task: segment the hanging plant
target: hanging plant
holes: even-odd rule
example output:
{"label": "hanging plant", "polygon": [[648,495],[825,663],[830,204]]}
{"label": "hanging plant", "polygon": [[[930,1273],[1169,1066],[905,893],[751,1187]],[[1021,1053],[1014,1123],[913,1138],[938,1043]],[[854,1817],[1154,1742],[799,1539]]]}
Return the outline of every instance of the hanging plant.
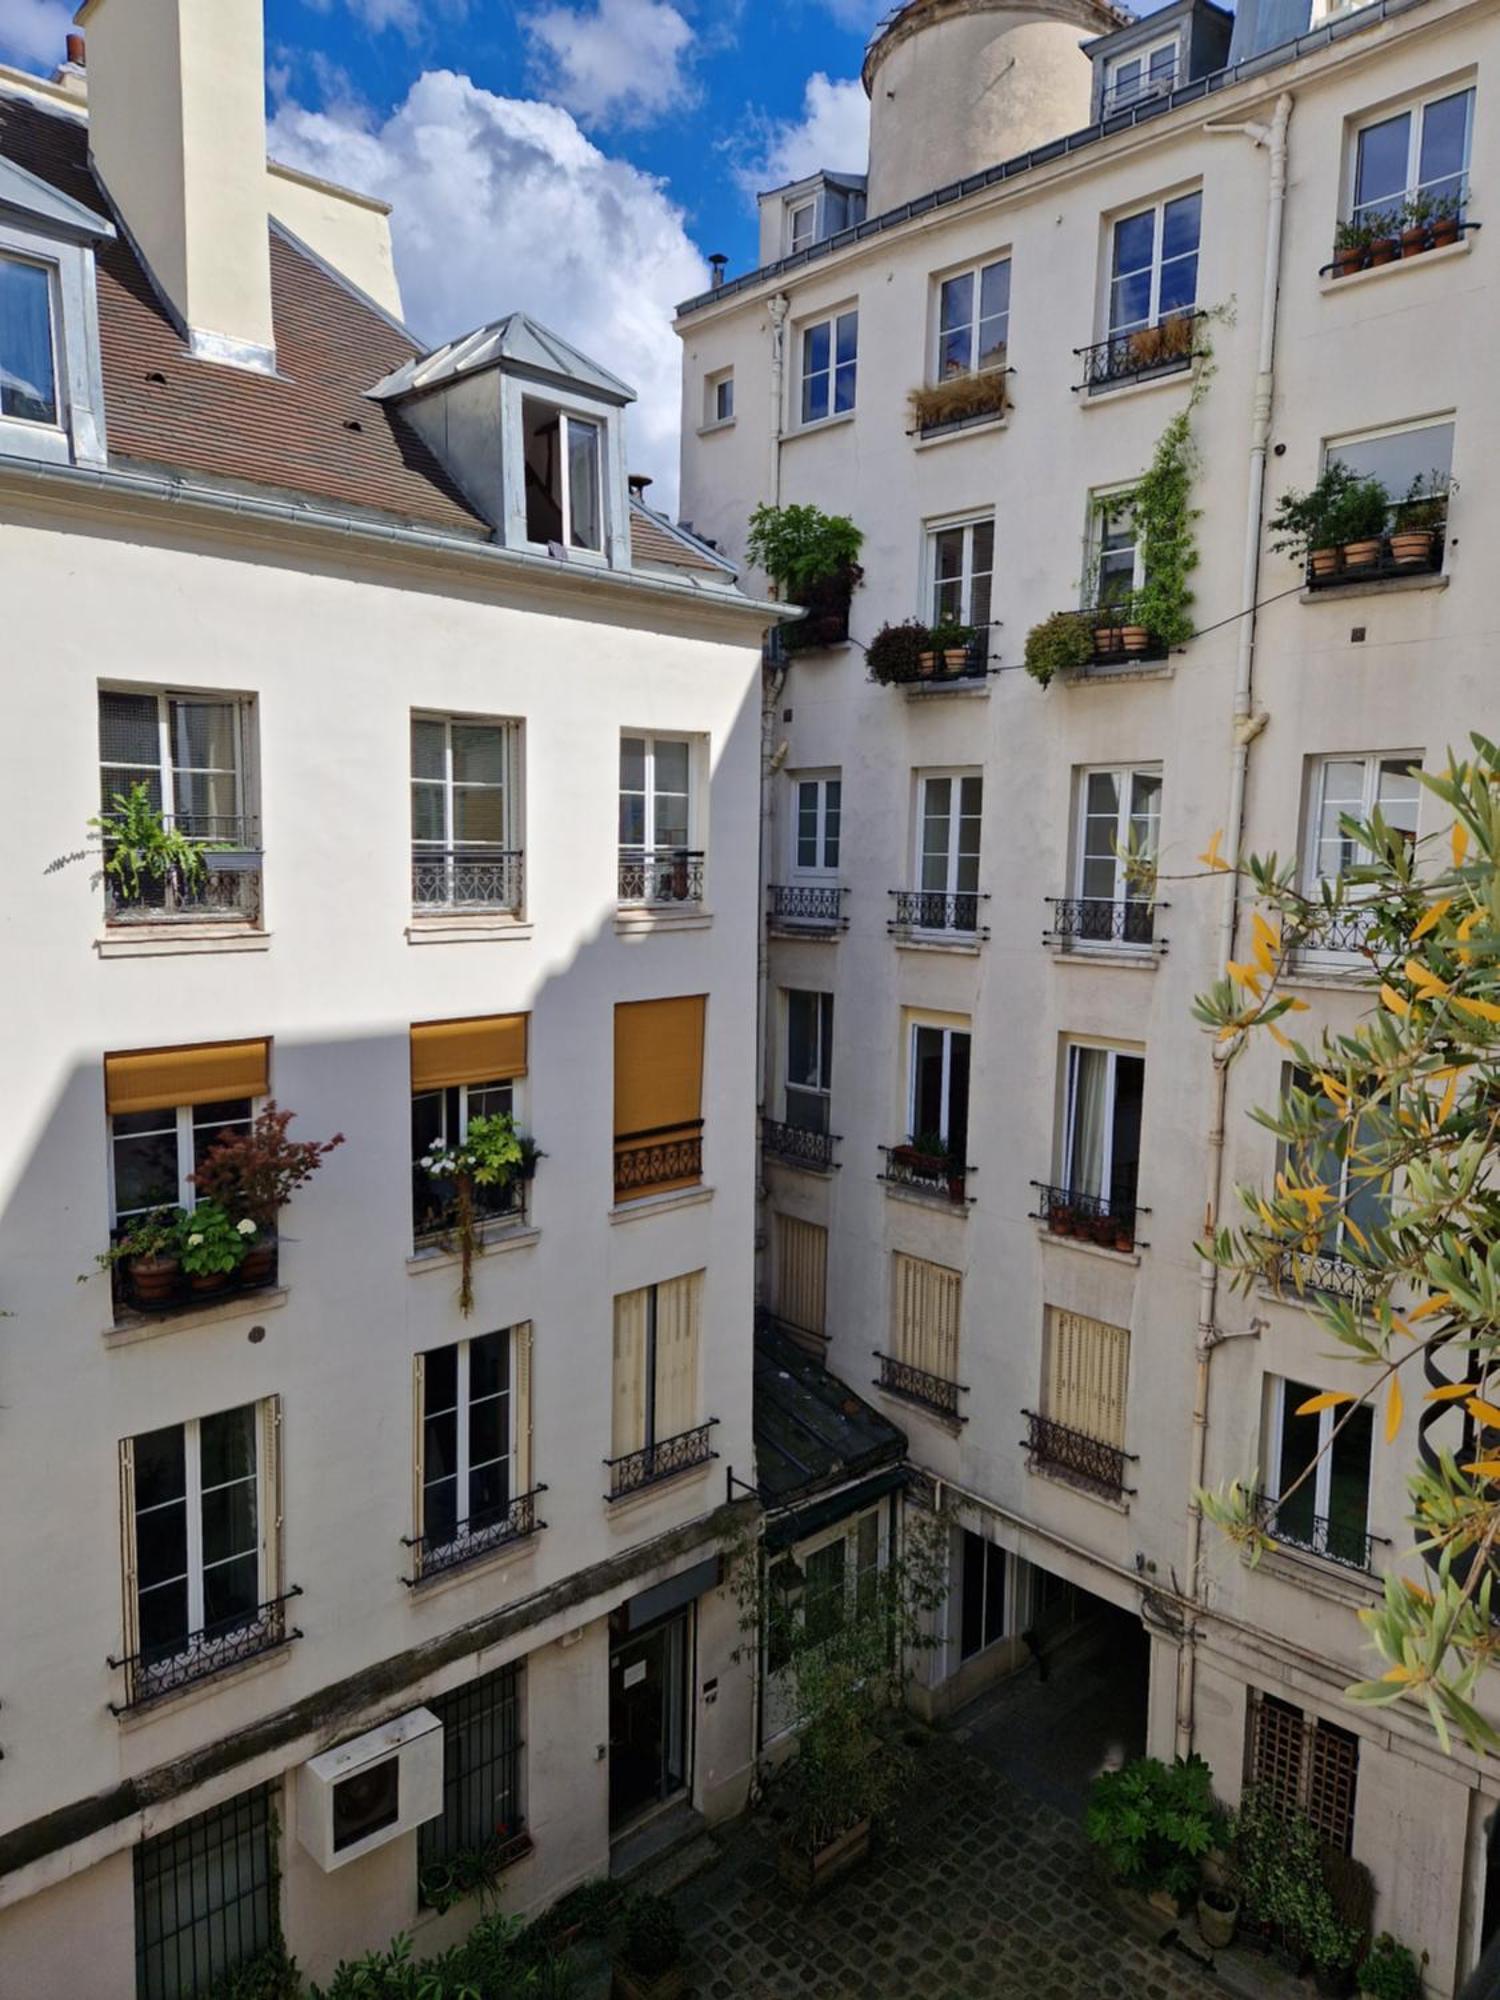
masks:
{"label": "hanging plant", "polygon": [[523,1175],[527,1162],[527,1146],[516,1131],[509,1113],[471,1119],[465,1140],[455,1148],[436,1143],[419,1164],[434,1181],[451,1181],[454,1197],[453,1230],[461,1258],[459,1306],[464,1317],[471,1316],[475,1304],[472,1277],[474,1257],[483,1252],[476,1191],[480,1188],[501,1190]]}
{"label": "hanging plant", "polygon": [[1191,430],[1191,404],[1171,420],[1158,441],[1150,464],[1134,488],[1132,508],[1144,581],[1134,598],[1133,617],[1165,648],[1181,647],[1193,636],[1193,593],[1188,579],[1200,562],[1194,526],[1202,511],[1190,505],[1197,456]]}
{"label": "hanging plant", "polygon": [[781,601],[802,604],[808,616],[782,629],[786,646],[793,652],[837,644],[847,639],[851,597],[863,574],[857,560],[864,536],[848,517],[828,514],[808,503],[778,507],[763,503],[751,514],[746,545],[747,558],[767,572]]}

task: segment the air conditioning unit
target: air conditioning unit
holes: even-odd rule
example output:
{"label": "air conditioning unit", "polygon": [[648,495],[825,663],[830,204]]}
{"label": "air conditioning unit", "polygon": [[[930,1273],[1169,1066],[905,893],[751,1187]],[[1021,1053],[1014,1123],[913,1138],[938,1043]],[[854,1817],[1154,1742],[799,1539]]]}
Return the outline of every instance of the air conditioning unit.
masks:
{"label": "air conditioning unit", "polygon": [[336,1870],[441,1814],[443,1807],[443,1742],[441,1722],[429,1709],[420,1708],[312,1758],[298,1770],[298,1838],[324,1871]]}

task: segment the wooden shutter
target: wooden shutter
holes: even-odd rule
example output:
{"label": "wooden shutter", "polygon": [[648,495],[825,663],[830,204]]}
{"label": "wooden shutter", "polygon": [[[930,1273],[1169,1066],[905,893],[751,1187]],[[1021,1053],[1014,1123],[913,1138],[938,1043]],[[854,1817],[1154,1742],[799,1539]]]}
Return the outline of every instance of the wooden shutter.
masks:
{"label": "wooden shutter", "polygon": [[531,1322],[522,1322],[512,1329],[512,1387],[514,1438],[513,1499],[533,1490],[532,1385],[533,1328]]}
{"label": "wooden shutter", "polygon": [[269,1095],[269,1040],[262,1039],[108,1054],[104,1057],[107,1112],[111,1115],[166,1109],[228,1099],[257,1098]]}
{"label": "wooden shutter", "polygon": [[614,1085],[615,1133],[617,1140],[696,1127],[701,1115],[705,999],[704,995],[616,1005],[615,1012]]}
{"label": "wooden shutter", "polygon": [[654,1410],[654,1437],[658,1442],[681,1435],[700,1422],[698,1402],[698,1361],[701,1325],[702,1272],[697,1272],[656,1286]]}
{"label": "wooden shutter", "polygon": [[123,1615],[123,1657],[131,1658],[140,1652],[137,1553],[135,1511],[133,1439],[125,1438],[119,1444],[120,1521],[121,1541]]}
{"label": "wooden shutter", "polygon": [[1352,1733],[1321,1721],[1313,1723],[1308,1750],[1308,1777],[1305,1809],[1308,1819],[1331,1844],[1344,1854],[1351,1852],[1358,1764],[1358,1739]]}
{"label": "wooden shutter", "polygon": [[649,1306],[649,1288],[616,1295],[613,1343],[613,1408],[611,1457],[617,1459],[642,1448],[645,1441],[647,1330]]}
{"label": "wooden shutter", "polygon": [[416,1353],[413,1360],[412,1532],[418,1543],[425,1532],[424,1486],[425,1482],[425,1354]]}
{"label": "wooden shutter", "polygon": [[1287,1816],[1301,1811],[1304,1725],[1300,1710],[1271,1696],[1256,1694],[1252,1714],[1251,1778],[1270,1806],[1279,1813]]}
{"label": "wooden shutter", "polygon": [[779,1213],[775,1215],[776,1316],[793,1327],[819,1335],[826,1333],[826,1278],[828,1233],[826,1227]]}
{"label": "wooden shutter", "polygon": [[413,1093],[522,1077],[527,1073],[529,1016],[523,1014],[452,1020],[413,1025],[410,1035],[411,1085]]}
{"label": "wooden shutter", "polygon": [[957,1382],[962,1279],[959,1272],[900,1252],[894,1254],[893,1350],[895,1358],[944,1381]]}
{"label": "wooden shutter", "polygon": [[1124,1444],[1129,1345],[1129,1330],[1079,1314],[1049,1307],[1047,1335],[1047,1364],[1043,1413],[1052,1420],[1086,1436],[1122,1449]]}
{"label": "wooden shutter", "polygon": [[270,1396],[260,1404],[262,1462],[259,1486],[262,1497],[262,1569],[264,1596],[268,1599],[280,1598],[284,1590],[284,1504],[281,1443],[282,1406],[280,1396]]}

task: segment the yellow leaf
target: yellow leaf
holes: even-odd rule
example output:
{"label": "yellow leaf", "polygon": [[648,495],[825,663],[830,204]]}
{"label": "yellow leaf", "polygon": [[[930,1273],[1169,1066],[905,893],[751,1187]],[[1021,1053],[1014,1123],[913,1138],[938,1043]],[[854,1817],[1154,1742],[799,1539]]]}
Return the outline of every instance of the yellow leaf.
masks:
{"label": "yellow leaf", "polygon": [[1344,1228],[1347,1234],[1352,1237],[1362,1252],[1368,1252],[1369,1246],[1367,1239],[1362,1231],[1351,1215],[1344,1215]]}
{"label": "yellow leaf", "polygon": [[1451,989],[1417,958],[1408,958],[1405,964],[1406,976],[1422,993],[1440,995],[1445,994]]}
{"label": "yellow leaf", "polygon": [[1291,1039],[1272,1022],[1263,1023],[1272,1038],[1278,1045],[1290,1052],[1295,1052],[1295,1045]]}
{"label": "yellow leaf", "polygon": [[1446,1293],[1437,1293],[1432,1295],[1420,1305],[1412,1310],[1408,1316],[1413,1321],[1419,1320],[1445,1308],[1452,1303],[1451,1295]]}
{"label": "yellow leaf", "polygon": [[1432,1593],[1409,1578],[1403,1577],[1400,1580],[1407,1592],[1418,1601],[1429,1604],[1433,1602]]}
{"label": "yellow leaf", "polygon": [[1489,1459],[1464,1464],[1460,1469],[1465,1473],[1488,1479],[1500,1476],[1500,1460]]}
{"label": "yellow leaf", "polygon": [[1401,1425],[1403,1410],[1403,1398],[1398,1376],[1392,1375],[1389,1384],[1386,1406],[1384,1435],[1386,1444],[1393,1443]]}
{"label": "yellow leaf", "polygon": [[1261,984],[1260,977],[1255,968],[1231,961],[1227,965],[1227,970],[1232,979],[1259,997],[1261,993]]}
{"label": "yellow leaf", "polygon": [[1299,998],[1292,998],[1288,1004],[1288,1011],[1309,1011],[1310,1003]]}
{"label": "yellow leaf", "polygon": [[1409,1004],[1388,984],[1382,984],[1380,988],[1380,997],[1387,1009],[1403,1017],[1409,1017],[1411,1010]]}
{"label": "yellow leaf", "polygon": [[1456,1400],[1474,1392],[1479,1385],[1472,1383],[1459,1383],[1428,1391],[1424,1400],[1431,1402],[1440,1402]]}
{"label": "yellow leaf", "polygon": [[1458,1072],[1454,1071],[1450,1077],[1439,1108],[1437,1122],[1439,1126],[1446,1123],[1454,1107],[1459,1080]]}
{"label": "yellow leaf", "polygon": [[1492,1002],[1452,995],[1453,1004],[1461,1010],[1485,1021],[1500,1023],[1500,1006]]}
{"label": "yellow leaf", "polygon": [[1215,831],[1207,850],[1196,858],[1203,866],[1216,870],[1225,870],[1229,865],[1222,857],[1219,851],[1223,835],[1223,828]]}
{"label": "yellow leaf", "polygon": [[1349,1093],[1345,1086],[1325,1072],[1319,1071],[1317,1076],[1324,1092],[1335,1105],[1340,1107],[1347,1101]]}
{"label": "yellow leaf", "polygon": [[1241,1031],[1240,1022],[1232,1022],[1222,1027],[1216,1038],[1218,1042],[1223,1043],[1233,1038]]}
{"label": "yellow leaf", "polygon": [[1461,867],[1467,854],[1469,843],[1468,829],[1460,822],[1455,822],[1452,831],[1451,844],[1454,867]]}
{"label": "yellow leaf", "polygon": [[1295,1413],[1300,1416],[1315,1414],[1338,1405],[1352,1403],[1358,1400],[1353,1394],[1346,1392],[1323,1392],[1308,1399],[1298,1406]]}
{"label": "yellow leaf", "polygon": [[1432,905],[1410,934],[1413,943],[1426,935],[1437,925],[1452,906],[1452,898],[1443,898]]}
{"label": "yellow leaf", "polygon": [[1275,972],[1275,954],[1281,944],[1279,934],[1258,911],[1252,914],[1253,955],[1258,965],[1267,978]]}
{"label": "yellow leaf", "polygon": [[1465,1406],[1468,1412],[1487,1428],[1500,1428],[1500,1408],[1475,1395],[1468,1399]]}
{"label": "yellow leaf", "polygon": [[1460,940],[1467,943],[1484,920],[1485,910],[1480,907],[1472,910],[1460,923],[1457,934]]}
{"label": "yellow leaf", "polygon": [[1382,1681],[1403,1684],[1408,1684],[1415,1680],[1416,1676],[1413,1670],[1399,1664],[1391,1667],[1382,1677]]}

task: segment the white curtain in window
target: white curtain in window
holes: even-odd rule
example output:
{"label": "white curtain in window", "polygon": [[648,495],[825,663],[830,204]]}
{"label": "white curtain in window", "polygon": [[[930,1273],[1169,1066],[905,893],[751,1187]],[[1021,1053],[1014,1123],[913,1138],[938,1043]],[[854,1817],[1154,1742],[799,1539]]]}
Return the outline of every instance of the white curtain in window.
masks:
{"label": "white curtain in window", "polygon": [[703,1273],[698,1272],[661,1284],[656,1287],[655,1436],[658,1441],[676,1437],[698,1424],[698,1361]]}
{"label": "white curtain in window", "polygon": [[1071,1136],[1067,1180],[1070,1193],[1102,1196],[1108,1192],[1105,1184],[1108,1123],[1109,1051],[1079,1048],[1071,1052]]}
{"label": "white curtain in window", "polygon": [[616,1296],[613,1347],[613,1414],[611,1456],[616,1459],[641,1449],[645,1442],[647,1335],[650,1287]]}

